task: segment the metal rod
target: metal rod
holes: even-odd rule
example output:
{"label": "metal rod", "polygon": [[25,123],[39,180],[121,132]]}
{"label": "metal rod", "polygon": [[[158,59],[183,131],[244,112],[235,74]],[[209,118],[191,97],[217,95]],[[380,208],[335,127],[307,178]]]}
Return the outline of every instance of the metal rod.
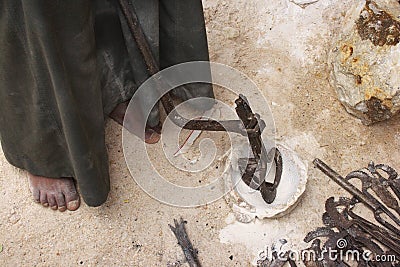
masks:
{"label": "metal rod", "polygon": [[378,210],[379,206],[366,197],[364,195],[362,192],[346,180],[321,160],[317,158],[313,160],[313,164],[324,173],[338,184],[347,191],[372,209],[374,210]]}
{"label": "metal rod", "polygon": [[[167,115],[171,114],[170,118],[177,126],[185,129],[194,130],[217,131],[226,131],[238,133],[244,135],[248,134],[242,125],[242,121],[238,120],[225,121],[205,120],[190,120],[182,116],[175,111],[175,106],[168,92],[161,97],[161,102],[167,114]],[[119,0],[121,10],[127,22],[128,27],[142,55],[150,75],[154,75],[159,72],[159,68],[158,63],[151,50],[145,35],[141,27],[137,16],[132,7],[129,7],[129,2],[126,0]],[[165,81],[157,81],[161,83]]]}

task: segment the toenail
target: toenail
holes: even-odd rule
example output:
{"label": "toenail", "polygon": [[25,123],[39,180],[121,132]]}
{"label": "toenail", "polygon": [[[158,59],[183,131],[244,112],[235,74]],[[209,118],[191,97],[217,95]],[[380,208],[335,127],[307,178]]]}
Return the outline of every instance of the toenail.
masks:
{"label": "toenail", "polygon": [[73,211],[75,210],[79,207],[80,203],[79,198],[78,200],[74,200],[67,203],[67,209]]}
{"label": "toenail", "polygon": [[47,203],[43,203],[41,204],[45,207],[48,207],[50,205]]}
{"label": "toenail", "polygon": [[53,210],[57,210],[58,209],[57,204],[56,206],[52,206],[51,209]]}
{"label": "toenail", "polygon": [[66,206],[71,206],[69,205],[73,206],[77,206],[75,205],[79,204],[79,200],[75,200],[68,202],[68,205]]}
{"label": "toenail", "polygon": [[62,207],[58,207],[58,210],[62,212],[66,211],[67,207],[66,209],[66,206],[60,206]]}

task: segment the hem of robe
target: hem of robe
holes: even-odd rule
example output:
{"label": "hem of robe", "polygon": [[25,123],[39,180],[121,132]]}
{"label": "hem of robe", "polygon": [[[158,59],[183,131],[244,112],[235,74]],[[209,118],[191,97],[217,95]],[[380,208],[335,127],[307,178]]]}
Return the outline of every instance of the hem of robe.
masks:
{"label": "hem of robe", "polygon": [[[98,126],[102,123],[99,118],[90,117],[95,120],[96,131],[91,130],[82,133],[83,136],[76,136],[68,127],[72,125],[80,129],[88,130],[87,126],[83,124],[74,125],[77,121],[81,123],[89,118],[86,114],[80,114],[76,112],[72,112],[71,117],[66,117],[65,112],[71,111],[71,106],[62,102],[60,109],[54,110],[52,106],[48,107],[34,108],[34,112],[44,111],[48,117],[43,120],[52,124],[45,123],[41,124],[53,128],[42,133],[41,138],[33,141],[29,131],[29,134],[24,133],[26,140],[21,140],[13,137],[12,133],[18,133],[24,129],[23,120],[18,124],[7,119],[2,120],[15,124],[17,128],[9,130],[5,130],[3,138],[7,140],[7,144],[2,147],[7,160],[14,166],[25,170],[35,175],[54,178],[69,177],[74,177],[77,182],[79,190],[84,201],[90,206],[98,206],[104,203],[107,199],[110,187],[109,173],[108,171],[109,163],[106,149],[105,144],[97,144],[94,151],[83,150],[87,154],[82,156],[79,150],[80,147],[93,146],[96,140],[104,139],[104,130],[100,132],[100,128]],[[181,18],[179,22],[186,26],[177,28],[173,26],[166,26],[171,25],[175,22],[164,16],[161,19],[161,24],[165,24],[160,30],[163,34],[163,40],[159,40],[158,35],[158,31],[150,37],[152,46],[157,57],[159,48],[158,42],[162,41],[164,47],[161,59],[161,66],[165,67],[171,65],[188,61],[197,60],[208,60],[208,52],[202,11],[201,1],[195,0],[192,5],[184,3],[187,8],[187,12],[181,8],[177,8],[176,4],[173,0],[170,6],[166,5],[170,1],[160,1],[164,15],[167,14],[175,14],[175,16]],[[24,22],[20,25],[13,25],[13,29],[21,32],[20,28],[14,29],[22,25],[22,30],[29,30],[29,34],[40,27],[36,27],[37,20],[33,23],[26,20],[32,20],[31,14],[35,14],[45,19],[50,19],[43,14],[45,13],[50,14],[58,23],[58,18],[63,19],[65,15],[73,17],[77,15],[78,21],[71,19],[71,23],[75,28],[79,20],[83,18],[78,16],[87,16],[84,12],[90,13],[89,11],[90,0],[74,2],[74,5],[64,2],[43,2],[41,6],[39,0],[31,0],[28,2],[12,0],[7,0],[1,4],[8,8],[16,6],[23,5],[24,11],[30,16],[22,18],[17,18]],[[102,120],[111,112],[115,102],[115,106],[130,99],[133,95],[136,89],[136,84],[139,84],[147,78],[146,68],[134,68],[137,66],[143,66],[143,62],[137,59],[137,48],[130,49],[134,44],[130,43],[126,33],[123,40],[128,49],[128,55],[121,58],[128,60],[123,63],[127,62],[132,65],[134,79],[129,83],[128,79],[122,79],[123,82],[128,82],[117,92],[128,90],[125,95],[120,95],[110,101],[108,97],[103,95],[103,108],[100,114]],[[56,147],[49,148],[45,156],[41,155],[43,160],[36,164],[42,168],[36,168],[30,152],[36,152],[39,150],[25,151],[14,149],[24,145],[41,148],[38,144],[43,141],[46,146],[50,143],[45,141],[47,137],[56,138],[60,140]],[[59,101],[60,96],[55,93],[62,93],[62,90],[55,88],[57,92],[54,92],[50,89],[38,86],[42,93],[51,101]],[[117,76],[108,76],[115,79],[115,85],[121,84],[118,78],[131,76],[123,71],[116,73],[111,69],[100,68],[101,71],[110,71],[110,74]],[[140,16],[147,22],[158,15],[158,8],[149,16],[144,9],[137,10]],[[0,70],[4,72],[7,82],[21,86],[22,82],[27,82],[20,80],[13,81],[8,75],[9,71],[4,67]],[[24,62],[19,66],[26,66],[18,70],[23,71],[22,76],[32,70],[28,67],[21,55],[15,54],[18,60]],[[149,1],[144,2],[137,0],[130,0],[136,5],[143,5],[147,4],[155,6],[158,1]],[[17,99],[12,90],[4,88],[4,97],[11,97],[12,101]],[[35,35],[22,35],[28,33],[24,32],[21,36],[5,36],[9,38],[36,38]],[[7,11],[0,12],[6,22],[9,18],[11,23],[18,23],[12,18],[8,17]],[[24,106],[20,101],[16,101],[16,104],[13,103],[6,106],[11,110],[16,109],[17,105]],[[98,84],[94,82],[89,86],[99,86],[103,93],[104,86],[107,86],[107,82]],[[29,121],[31,118],[29,112],[23,114],[30,124],[27,126],[32,127],[37,126]],[[192,25],[196,25],[197,31],[193,32],[186,32],[185,27],[195,27]],[[57,27],[61,28],[59,23],[55,25],[47,23],[42,25],[50,28]],[[152,24],[144,23],[144,30],[153,30]],[[33,43],[35,49],[39,50],[39,56],[42,51],[39,43]],[[56,9],[53,3],[66,6],[62,10]],[[184,98],[189,98],[193,95],[197,95],[197,92],[189,92],[189,94],[185,94]],[[159,116],[157,106],[151,117],[156,118]],[[12,60],[5,54],[6,61],[16,65],[15,60]],[[174,38],[183,38],[183,44],[178,44]],[[18,49],[27,49],[24,42],[18,39],[22,47]],[[212,87],[208,89],[202,89],[209,92],[209,96],[213,97]],[[66,34],[62,31],[53,31],[53,35]],[[53,70],[50,67],[49,74],[62,73]],[[121,64],[119,60],[115,60],[120,65],[115,65],[116,69],[120,70]],[[98,102],[93,100],[91,103],[96,105],[101,103],[100,98]],[[47,45],[52,43],[46,40],[41,45]],[[122,19],[122,30],[127,30]],[[86,95],[82,90],[76,95]],[[197,36],[197,41],[192,38],[188,35]],[[14,151],[15,155],[8,154],[7,151]],[[191,15],[185,13],[194,13],[198,15],[193,17]],[[67,98],[68,102],[74,104],[73,100]],[[36,64],[30,58],[29,64]],[[54,65],[57,68],[61,67],[58,63]],[[19,119],[22,117],[17,114],[15,118]],[[29,92],[29,86],[23,88]],[[54,38],[61,43],[62,39]],[[103,79],[102,78],[99,71],[99,80]],[[82,108],[81,112],[85,113],[85,108]],[[29,144],[29,140],[32,140],[34,144]],[[79,69],[79,71],[88,71],[85,69]],[[59,116],[56,121],[53,116]],[[75,37],[82,38],[80,34]],[[63,153],[58,153],[58,151],[66,151]],[[34,12],[29,12],[30,7]],[[48,90],[51,95],[46,95]],[[2,127],[7,127],[4,122]],[[57,175],[54,175],[55,170],[57,170]],[[39,74],[43,74],[39,68]],[[14,53],[19,50],[13,49]],[[150,123],[156,124],[155,120]],[[111,104],[104,101],[109,100]],[[45,59],[52,59],[52,56]],[[20,90],[22,87],[15,87]],[[6,29],[6,33],[11,34]],[[50,38],[45,36],[39,36],[46,38]],[[100,107],[95,107],[97,111]],[[92,138],[94,134],[97,138]],[[68,164],[63,164],[63,162],[68,162]],[[93,17],[89,18],[92,22]],[[109,104],[108,108],[104,105]],[[75,12],[69,12],[70,9]],[[87,21],[83,23],[92,23]],[[188,49],[182,49],[183,46]],[[70,77],[76,80],[76,77]],[[0,40],[0,44],[4,44]],[[188,45],[192,43],[196,45]],[[11,92],[7,96],[7,92]],[[58,107],[57,103],[54,107]],[[78,143],[70,143],[76,141]],[[58,16],[53,14],[58,13]]]}

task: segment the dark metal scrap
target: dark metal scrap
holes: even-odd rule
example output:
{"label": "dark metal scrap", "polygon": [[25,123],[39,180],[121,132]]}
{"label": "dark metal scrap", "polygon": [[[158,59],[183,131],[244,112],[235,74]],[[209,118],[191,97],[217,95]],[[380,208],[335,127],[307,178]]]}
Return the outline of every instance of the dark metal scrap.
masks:
{"label": "dark metal scrap", "polygon": [[[336,200],[332,197],[327,200],[325,206],[326,211],[323,216],[323,222],[326,227],[321,227],[309,233],[304,240],[307,243],[312,241],[312,246],[306,250],[312,251],[319,256],[317,261],[305,261],[306,266],[350,266],[346,259],[341,258],[333,260],[322,253],[323,249],[339,250],[342,254],[351,251],[358,251],[362,256],[364,252],[370,251],[373,257],[380,256],[396,256],[394,261],[370,261],[359,257],[358,266],[377,266],[388,267],[400,265],[400,249],[399,186],[399,177],[396,171],[389,166],[382,164],[376,165],[372,162],[365,168],[352,172],[344,178],[319,159],[315,159],[313,164],[348,192],[352,194],[353,198],[340,198]],[[374,214],[375,222],[367,219],[356,213],[355,209],[359,204],[367,208]],[[351,183],[356,179],[362,182],[361,190]],[[346,246],[339,247],[339,240],[345,241]],[[325,240],[323,244],[321,238]]]}

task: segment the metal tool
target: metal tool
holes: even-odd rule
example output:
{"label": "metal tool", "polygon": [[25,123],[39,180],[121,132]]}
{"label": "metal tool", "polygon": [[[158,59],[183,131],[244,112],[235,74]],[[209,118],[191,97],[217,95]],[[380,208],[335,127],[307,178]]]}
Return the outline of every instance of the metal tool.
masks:
{"label": "metal tool", "polygon": [[[314,165],[352,195],[352,199],[341,197],[336,202],[332,196],[327,200],[325,206],[326,212],[323,216],[324,227],[319,228],[309,233],[303,241],[308,242],[314,241],[309,249],[315,252],[320,258],[316,264],[309,262],[310,266],[350,266],[343,259],[337,258],[332,260],[327,253],[323,254],[322,250],[333,250],[340,251],[342,256],[348,251],[357,251],[362,255],[369,251],[375,260],[377,255],[391,260],[383,261],[369,261],[364,258],[359,258],[358,266],[399,266],[400,256],[400,220],[399,216],[400,186],[400,179],[396,171],[392,168],[383,164],[376,165],[372,162],[365,168],[350,173],[344,178],[319,159],[314,159]],[[364,218],[354,212],[356,205],[362,205],[374,213],[375,222]],[[351,183],[355,179],[361,180],[362,185],[361,190]],[[327,238],[322,248],[320,238]],[[344,241],[345,246],[340,243]]]}
{"label": "metal tool", "polygon": [[[314,159],[313,164],[343,188],[350,193],[359,201],[372,211],[376,220],[391,231],[400,236],[400,218],[388,209],[390,208],[396,211],[399,216],[400,214],[400,210],[398,202],[400,198],[399,190],[400,190],[399,183],[400,179],[399,179],[396,171],[387,165],[375,165],[371,162],[367,168],[352,172],[344,178],[339,175],[322,161],[318,159]],[[361,191],[349,182],[353,179],[359,179],[362,183],[362,191]],[[388,174],[388,179],[384,178],[378,171],[378,169]],[[382,200],[380,201],[367,191],[370,189]],[[381,216],[384,214],[394,222],[391,223]],[[388,189],[390,187],[395,193],[394,197]]]}
{"label": "metal tool", "polygon": [[[253,113],[245,97],[241,94],[236,101],[236,112],[240,120],[227,120],[223,121],[209,120],[189,120],[176,112],[174,104],[169,93],[162,95],[161,102],[167,115],[171,114],[170,119],[179,127],[190,130],[215,131],[224,131],[238,133],[247,136],[253,153],[253,157],[247,160],[247,164],[242,175],[242,179],[249,186],[256,190],[260,190],[263,199],[268,203],[272,203],[276,195],[276,189],[279,183],[282,172],[282,163],[279,151],[275,149],[268,154],[274,153],[274,158],[269,157],[261,137],[265,124],[258,115]],[[119,0],[119,4],[128,26],[135,41],[142,55],[151,76],[159,72],[159,66],[152,53],[149,45],[141,27],[134,9],[130,4],[128,0]],[[274,183],[267,183],[265,179],[267,171],[267,164],[271,164],[273,159],[276,166],[275,180]],[[161,79],[159,82],[164,83]],[[256,172],[260,175],[255,175]]]}

